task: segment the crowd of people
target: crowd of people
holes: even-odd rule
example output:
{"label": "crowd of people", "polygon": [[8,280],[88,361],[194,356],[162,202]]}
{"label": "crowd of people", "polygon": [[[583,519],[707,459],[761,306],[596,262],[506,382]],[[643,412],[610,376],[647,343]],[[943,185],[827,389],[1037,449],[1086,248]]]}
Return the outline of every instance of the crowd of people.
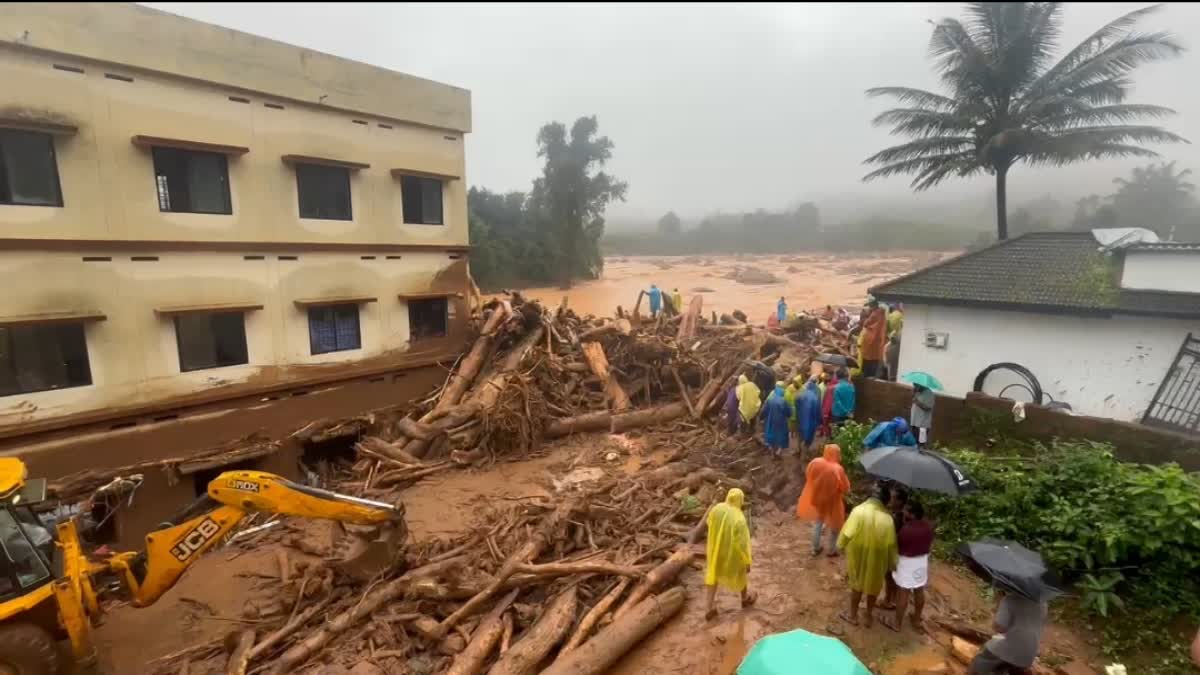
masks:
{"label": "crowd of people", "polygon": [[[729,434],[756,434],[761,425],[761,441],[776,458],[792,447],[802,455],[824,438],[823,452],[806,464],[804,486],[796,507],[796,517],[812,523],[811,556],[844,556],[848,603],[838,616],[850,625],[870,627],[876,622],[899,633],[907,621],[915,630],[924,631],[923,617],[935,529],[921,502],[902,485],[884,480],[871,486],[869,496],[846,514],[852,484],[841,462],[841,447],[829,441],[840,424],[854,417],[856,405],[855,377],[896,378],[896,361],[903,325],[903,307],[889,309],[872,300],[855,323],[844,310],[827,307],[821,317],[856,336],[858,368],[815,363],[808,374],[781,380],[764,364],[752,364],[726,393],[724,408]],[[743,608],[752,605],[756,598],[749,585],[748,574],[752,560],[749,527],[742,510],[746,496],[739,490],[731,490],[726,500],[707,512],[708,553],[706,617],[716,615],[714,600],[718,586],[739,594]],[[997,635],[983,646],[970,667],[970,673],[1018,672],[1031,666],[1038,651],[1048,605],[1013,594],[1000,594],[993,627]],[[887,446],[925,446],[929,443],[936,398],[931,388],[915,384],[909,416],[879,422],[862,441],[865,450]],[[787,300],[780,298],[774,318],[779,324],[787,319]]]}

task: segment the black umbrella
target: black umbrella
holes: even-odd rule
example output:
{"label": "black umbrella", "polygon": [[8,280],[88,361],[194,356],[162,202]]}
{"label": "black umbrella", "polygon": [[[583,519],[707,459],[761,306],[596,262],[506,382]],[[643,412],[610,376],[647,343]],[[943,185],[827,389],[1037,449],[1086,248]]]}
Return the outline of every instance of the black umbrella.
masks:
{"label": "black umbrella", "polygon": [[1061,583],[1053,572],[1046,565],[1041,555],[1015,542],[986,538],[981,540],[962,544],[957,552],[968,561],[968,566],[974,573],[1004,589],[1018,594],[1035,601],[1046,601],[1065,592],[1060,589]]}
{"label": "black umbrella", "polygon": [[910,446],[884,446],[863,453],[859,461],[869,474],[881,478],[885,478],[915,489],[925,489],[953,496],[958,496],[975,489],[975,483],[953,462],[940,454]]}
{"label": "black umbrella", "polygon": [[857,361],[850,357],[838,354],[825,353],[815,357],[815,361],[835,366],[854,368],[858,367]]}

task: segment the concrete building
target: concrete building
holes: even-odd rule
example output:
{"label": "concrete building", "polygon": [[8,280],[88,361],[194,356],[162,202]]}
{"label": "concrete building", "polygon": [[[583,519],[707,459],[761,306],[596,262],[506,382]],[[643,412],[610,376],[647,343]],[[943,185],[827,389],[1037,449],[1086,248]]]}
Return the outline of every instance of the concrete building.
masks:
{"label": "concrete building", "polygon": [[463,136],[471,130],[468,91],[129,4],[9,3],[0,6],[0,188],[0,284],[10,290],[0,298],[0,451],[24,455],[36,476],[175,457],[252,432],[283,433],[315,416],[331,416],[401,402],[444,374],[436,364],[456,357],[465,336],[469,288]]}
{"label": "concrete building", "polygon": [[1008,367],[988,370],[994,364],[1017,364],[1028,370],[1042,390],[1041,403],[1063,402],[1080,414],[1155,425],[1184,433],[1200,434],[1200,245],[1115,239],[1100,230],[1089,232],[1048,232],[1027,234],[884,283],[870,291],[884,302],[904,302],[905,316],[899,371],[927,371],[939,378],[950,395],[962,396],[971,390],[1031,402],[1034,388],[1027,377]]}

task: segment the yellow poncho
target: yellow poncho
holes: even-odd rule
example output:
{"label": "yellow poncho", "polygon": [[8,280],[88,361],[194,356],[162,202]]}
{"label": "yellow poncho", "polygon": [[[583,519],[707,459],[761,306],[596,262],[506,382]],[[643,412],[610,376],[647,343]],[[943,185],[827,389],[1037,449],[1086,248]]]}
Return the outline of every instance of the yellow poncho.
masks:
{"label": "yellow poncho", "polygon": [[705,585],[718,585],[735,592],[742,592],[747,586],[747,571],[752,561],[749,528],[742,510],[745,495],[741,489],[729,489],[725,502],[714,506],[707,515],[707,562],[705,578]]}
{"label": "yellow poncho", "polygon": [[877,595],[884,587],[885,575],[896,566],[898,558],[897,543],[893,517],[878,499],[872,497],[853,509],[840,533],[837,544],[846,554],[850,590],[863,592],[868,595]]}
{"label": "yellow poncho", "polygon": [[759,388],[744,375],[740,375],[739,382],[736,391],[740,414],[744,422],[752,422],[759,411],[761,404],[761,393]]}

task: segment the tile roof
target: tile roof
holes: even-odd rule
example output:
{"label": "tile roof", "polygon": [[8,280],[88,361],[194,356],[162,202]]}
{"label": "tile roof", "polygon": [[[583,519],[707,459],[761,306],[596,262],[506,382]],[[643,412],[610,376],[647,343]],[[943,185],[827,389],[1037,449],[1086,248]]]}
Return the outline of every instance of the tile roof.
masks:
{"label": "tile roof", "polygon": [[1158,291],[1119,289],[1119,269],[1100,253],[1096,240],[1088,232],[1040,232],[1026,234],[937,264],[871,288],[871,294],[885,301],[923,302],[929,304],[982,306],[1004,309],[1107,316],[1115,313],[1166,316],[1186,318],[1200,317],[1200,294]]}

